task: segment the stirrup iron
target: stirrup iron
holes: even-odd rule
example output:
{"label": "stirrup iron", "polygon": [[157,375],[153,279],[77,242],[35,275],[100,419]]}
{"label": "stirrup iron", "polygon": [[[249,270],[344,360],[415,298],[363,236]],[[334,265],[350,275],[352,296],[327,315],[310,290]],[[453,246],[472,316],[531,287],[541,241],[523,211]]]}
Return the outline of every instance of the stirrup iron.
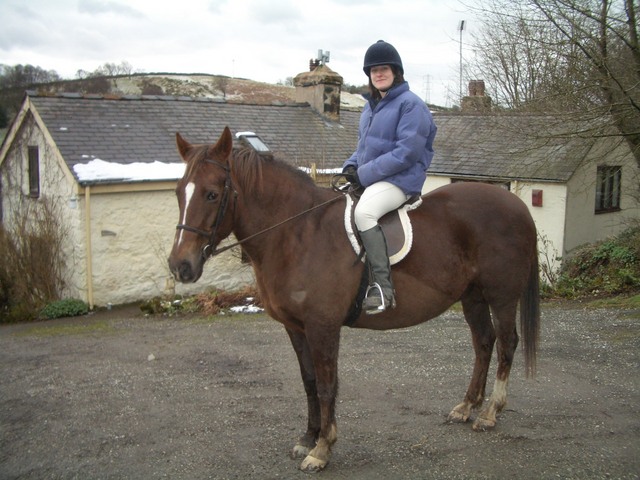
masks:
{"label": "stirrup iron", "polygon": [[366,305],[371,291],[375,291],[380,295],[374,296],[380,299],[380,305],[376,307],[372,308],[371,307],[365,308],[365,313],[372,315],[384,312],[388,307],[393,308],[395,305],[395,299],[393,299],[391,305],[387,305],[387,303],[381,287],[376,281],[368,286],[365,296],[364,300],[364,304]]}

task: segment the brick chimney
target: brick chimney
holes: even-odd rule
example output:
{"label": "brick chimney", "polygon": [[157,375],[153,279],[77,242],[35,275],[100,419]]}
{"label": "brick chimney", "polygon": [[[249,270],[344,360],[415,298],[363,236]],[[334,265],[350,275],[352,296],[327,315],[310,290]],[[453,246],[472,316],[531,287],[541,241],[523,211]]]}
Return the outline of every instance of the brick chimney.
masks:
{"label": "brick chimney", "polygon": [[490,97],[485,95],[485,84],[483,80],[470,80],[468,87],[468,96],[463,97],[461,103],[461,109],[463,113],[489,113],[492,107],[492,101]]}
{"label": "brick chimney", "polygon": [[339,121],[340,117],[340,100],[341,86],[343,83],[343,78],[324,64],[314,61],[310,61],[310,71],[301,73],[294,78],[295,94],[295,101],[301,103],[307,103],[315,110],[322,115],[333,121]]}

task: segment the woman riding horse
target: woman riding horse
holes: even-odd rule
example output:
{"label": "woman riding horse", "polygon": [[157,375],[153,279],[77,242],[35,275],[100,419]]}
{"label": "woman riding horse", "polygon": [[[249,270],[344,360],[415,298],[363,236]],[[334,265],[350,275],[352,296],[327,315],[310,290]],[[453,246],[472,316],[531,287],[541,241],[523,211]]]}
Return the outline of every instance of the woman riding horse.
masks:
{"label": "woman riding horse", "polygon": [[382,313],[386,308],[395,308],[395,297],[385,237],[378,221],[383,215],[398,208],[412,196],[420,194],[426,178],[426,172],[434,155],[433,146],[436,129],[431,113],[425,103],[411,91],[403,76],[404,71],[400,55],[390,43],[380,40],[368,48],[365,55],[363,69],[369,80],[370,98],[361,115],[357,149],[344,164],[343,169],[348,181],[357,187],[362,186],[364,190],[354,212],[354,218],[366,255],[373,281],[367,290],[364,303],[366,314]]}

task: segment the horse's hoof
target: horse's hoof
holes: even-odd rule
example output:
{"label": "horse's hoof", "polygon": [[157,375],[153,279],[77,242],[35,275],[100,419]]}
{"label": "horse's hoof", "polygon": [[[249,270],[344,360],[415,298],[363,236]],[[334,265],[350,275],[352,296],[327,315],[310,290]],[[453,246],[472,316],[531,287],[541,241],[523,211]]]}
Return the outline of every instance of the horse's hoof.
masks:
{"label": "horse's hoof", "polygon": [[310,449],[300,444],[296,444],[291,453],[291,456],[293,459],[302,458],[306,457],[309,453]]}
{"label": "horse's hoof", "polygon": [[455,423],[464,423],[468,421],[468,416],[464,415],[461,412],[451,411],[447,418],[447,421]]}
{"label": "horse's hoof", "polygon": [[455,407],[449,414],[447,418],[448,422],[459,423],[464,423],[468,421],[470,414],[469,409],[465,408],[464,404]]}
{"label": "horse's hoof", "polygon": [[490,430],[494,428],[496,424],[496,421],[480,417],[478,417],[475,421],[472,427],[474,431],[485,431]]}
{"label": "horse's hoof", "polygon": [[448,416],[448,421],[456,423],[464,423],[468,421],[471,413],[472,407],[470,403],[466,402],[462,402],[454,407]]}
{"label": "horse's hoof", "polygon": [[308,454],[301,464],[300,468],[303,472],[308,473],[315,473],[320,471],[326,467],[327,462],[314,457]]}

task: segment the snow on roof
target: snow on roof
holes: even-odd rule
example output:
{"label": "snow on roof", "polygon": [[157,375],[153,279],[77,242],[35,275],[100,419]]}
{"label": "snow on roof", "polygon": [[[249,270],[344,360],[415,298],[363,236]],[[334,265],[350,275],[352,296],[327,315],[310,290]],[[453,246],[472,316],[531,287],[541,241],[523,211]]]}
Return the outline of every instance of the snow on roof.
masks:
{"label": "snow on roof", "polygon": [[[184,175],[185,167],[185,163],[168,163],[156,161],[151,163],[137,162],[125,164],[104,161],[96,157],[87,163],[75,164],[73,168],[80,182],[84,182],[127,181],[143,181],[176,180],[180,178]],[[317,169],[315,173],[324,174],[333,174],[342,173],[342,168],[336,169]],[[305,167],[298,167],[303,171],[310,174],[312,169]]]}
{"label": "snow on roof", "polygon": [[124,181],[174,180],[181,178],[184,174],[185,168],[185,163],[167,163],[156,161],[149,163],[138,162],[127,164],[113,163],[96,158],[86,163],[80,164],[76,164],[73,168],[80,182],[92,182],[113,180]]}

